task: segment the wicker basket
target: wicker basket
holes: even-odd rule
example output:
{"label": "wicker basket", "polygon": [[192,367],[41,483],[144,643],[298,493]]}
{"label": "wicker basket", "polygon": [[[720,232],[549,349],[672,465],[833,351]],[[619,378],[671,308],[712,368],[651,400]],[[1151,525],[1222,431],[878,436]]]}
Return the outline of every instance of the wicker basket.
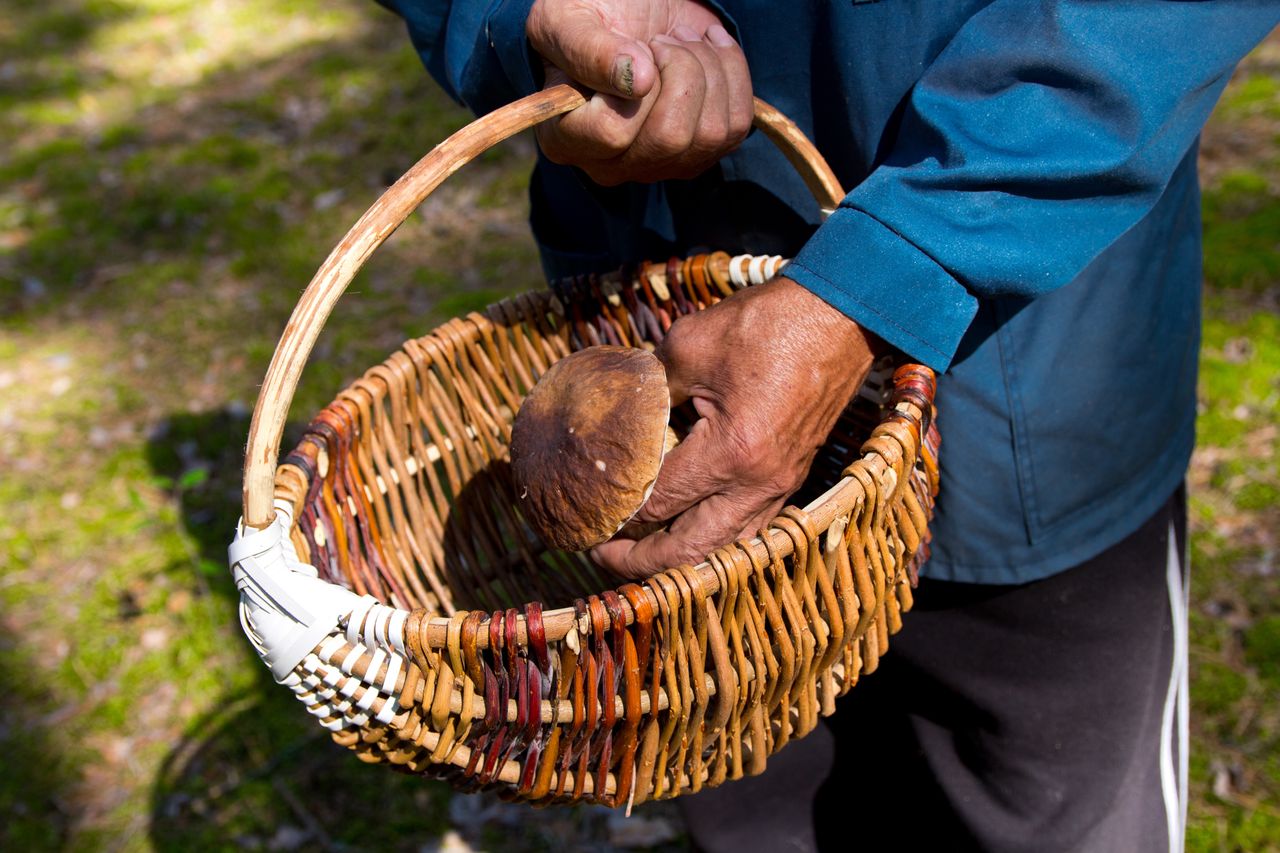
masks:
{"label": "wicker basket", "polygon": [[[588,800],[617,806],[677,795],[764,770],[767,756],[811,730],[863,673],[872,672],[911,603],[915,569],[924,560],[937,477],[932,373],[920,366],[898,367],[889,388],[869,383],[849,407],[815,463],[806,507],[788,506],[757,538],[725,544],[698,566],[681,566],[619,589],[582,555],[549,551],[523,522],[511,487],[507,453],[512,415],[538,376],[571,350],[602,342],[653,347],[674,319],[777,272],[782,259],[706,255],[570,282],[550,292],[524,294],[441,326],[369,370],[314,419],[301,443],[277,469],[275,453],[300,371],[333,304],[370,254],[443,179],[499,140],[584,102],[578,91],[562,86],[514,103],[464,128],[421,160],[360,219],[316,274],[281,338],[255,410],[246,459],[244,520],[229,550],[245,631],[274,674],[340,742],[368,761],[448,780],[462,789],[494,788],[512,798],[544,803]],[[756,124],[780,145],[825,208],[843,195],[822,158],[788,120],[758,101]]]}

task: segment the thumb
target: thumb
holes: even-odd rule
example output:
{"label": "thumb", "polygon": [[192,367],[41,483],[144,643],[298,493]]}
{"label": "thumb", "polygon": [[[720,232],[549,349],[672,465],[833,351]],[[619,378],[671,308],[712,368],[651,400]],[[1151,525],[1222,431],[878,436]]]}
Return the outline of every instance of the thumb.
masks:
{"label": "thumb", "polygon": [[546,13],[537,13],[545,4],[538,3],[530,17],[526,29],[530,44],[539,54],[566,73],[571,79],[596,91],[628,98],[641,98],[650,92],[657,78],[657,66],[648,45],[608,28],[596,12],[579,7],[562,11],[551,21]]}
{"label": "thumb", "polygon": [[[693,314],[677,317],[653,353],[663,365],[673,409],[691,399],[696,376],[700,373],[702,355],[697,327],[703,319],[698,311]],[[674,289],[674,284],[667,284]]]}

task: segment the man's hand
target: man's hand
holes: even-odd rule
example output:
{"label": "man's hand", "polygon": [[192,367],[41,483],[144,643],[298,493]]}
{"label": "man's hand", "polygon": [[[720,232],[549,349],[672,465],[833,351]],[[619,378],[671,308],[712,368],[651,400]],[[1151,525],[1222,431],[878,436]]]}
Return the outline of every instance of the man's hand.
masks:
{"label": "man's hand", "polygon": [[533,48],[548,61],[547,86],[573,81],[595,91],[584,107],[540,125],[536,132],[541,149],[551,161],[580,167],[599,185],[695,177],[739,144],[750,129],[753,109],[750,80],[743,52],[709,9],[691,0],[595,0],[537,0],[528,17],[525,31]]}
{"label": "man's hand", "polygon": [[710,551],[741,536],[752,536],[779,512],[786,497],[801,485],[816,453],[869,370],[873,360],[871,341],[858,325],[797,284],[782,277],[748,289],[675,323],[658,351],[667,369],[674,405],[691,399],[700,418],[684,441],[667,455],[650,498],[636,518],[648,522],[675,519],[669,528],[637,541],[615,539],[594,548],[591,556],[606,569],[635,580],[670,566],[699,561]]}

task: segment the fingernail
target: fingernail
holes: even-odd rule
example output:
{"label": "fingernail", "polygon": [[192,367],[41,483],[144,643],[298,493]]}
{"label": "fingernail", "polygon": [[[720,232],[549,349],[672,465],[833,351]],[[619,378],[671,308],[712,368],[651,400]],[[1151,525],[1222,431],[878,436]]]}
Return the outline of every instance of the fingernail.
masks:
{"label": "fingernail", "polygon": [[680,40],[686,42],[696,42],[701,41],[701,37],[690,27],[683,25],[679,25],[672,30],[671,34]]}
{"label": "fingernail", "polygon": [[736,42],[723,26],[719,24],[715,24],[707,29],[707,40],[714,46],[719,48],[732,47],[736,46]]}
{"label": "fingernail", "polygon": [[633,58],[628,55],[623,55],[616,58],[613,66],[612,81],[615,88],[621,93],[629,97],[634,94]]}

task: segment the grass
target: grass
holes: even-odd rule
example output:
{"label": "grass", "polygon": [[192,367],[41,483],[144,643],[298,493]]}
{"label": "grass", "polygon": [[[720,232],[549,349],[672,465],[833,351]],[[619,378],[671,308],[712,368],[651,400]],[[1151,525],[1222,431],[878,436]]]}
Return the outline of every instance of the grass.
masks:
{"label": "grass", "polygon": [[[367,4],[223,2],[214,16],[195,2],[21,2],[0,24],[0,298],[0,573],[0,677],[8,689],[0,707],[0,746],[7,759],[0,790],[0,849],[216,849],[234,841],[245,846],[416,847],[444,831],[445,790],[353,762],[278,690],[240,637],[224,547],[237,515],[240,457],[256,386],[295,298],[331,244],[388,183],[466,117],[428,83],[398,24]],[[528,140],[516,140],[493,153],[394,237],[343,298],[297,396],[299,419],[407,336],[422,333],[453,313],[538,284],[535,251],[521,227]]]}
{"label": "grass", "polygon": [[[223,0],[213,8],[193,0],[15,0],[0,18],[0,501],[0,749],[0,849],[213,849],[227,846],[415,849],[439,837],[449,824],[447,790],[358,763],[333,746],[270,680],[240,636],[224,550],[238,511],[240,457],[257,386],[291,306],[329,248],[387,184],[467,117],[428,82],[398,23],[365,2]],[[1193,468],[1193,850],[1265,850],[1280,847],[1280,592],[1275,559],[1280,507],[1277,419],[1280,396],[1280,97],[1273,40],[1238,73],[1205,138],[1206,310],[1199,448]],[[298,390],[292,418],[299,422],[406,337],[540,282],[536,255],[523,223],[530,140],[516,139],[471,166],[393,236],[340,302]],[[520,844],[535,850],[555,846],[554,834],[531,823]]]}
{"label": "grass", "polygon": [[1205,134],[1203,150],[1206,300],[1200,391],[1199,443],[1190,474],[1192,501],[1192,793],[1188,849],[1207,851],[1280,850],[1280,608],[1280,574],[1276,556],[1280,527],[1280,299],[1280,160],[1275,143],[1280,140],[1280,89],[1273,69],[1279,47],[1273,36],[1238,72]]}

